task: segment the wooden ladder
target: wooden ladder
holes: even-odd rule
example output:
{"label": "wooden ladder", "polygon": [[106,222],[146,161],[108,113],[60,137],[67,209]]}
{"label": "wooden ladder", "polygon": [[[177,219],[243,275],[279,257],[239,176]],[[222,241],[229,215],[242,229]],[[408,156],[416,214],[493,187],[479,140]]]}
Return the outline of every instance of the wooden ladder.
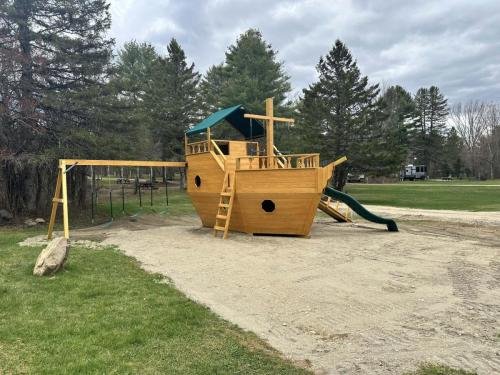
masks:
{"label": "wooden ladder", "polygon": [[235,189],[235,173],[227,170],[224,177],[223,186],[220,195],[220,199],[214,227],[214,236],[217,236],[217,232],[223,232],[223,239],[227,238],[232,210],[234,201]]}

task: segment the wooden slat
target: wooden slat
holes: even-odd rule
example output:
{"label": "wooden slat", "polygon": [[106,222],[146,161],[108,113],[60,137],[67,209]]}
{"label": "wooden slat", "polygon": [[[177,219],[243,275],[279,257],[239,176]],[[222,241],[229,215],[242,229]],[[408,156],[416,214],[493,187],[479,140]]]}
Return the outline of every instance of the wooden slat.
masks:
{"label": "wooden slat", "polygon": [[[244,118],[248,118],[262,120],[269,120],[269,119],[271,116],[262,115],[250,114],[244,114]],[[283,122],[290,123],[294,123],[294,119],[290,118],[274,117],[273,115],[272,119],[277,122]]]}
{"label": "wooden slat", "polygon": [[64,237],[69,240],[69,221],[68,202],[67,189],[66,166],[64,161],[60,164],[62,183],[62,191],[63,217]]}
{"label": "wooden slat", "polygon": [[334,166],[337,166],[345,162],[346,160],[347,162],[347,158],[348,157],[344,156],[338,159],[333,162]]}
{"label": "wooden slat", "polygon": [[63,169],[59,168],[56,184],[51,213],[48,229],[48,237],[47,235],[48,240],[52,239],[53,229],[55,222],[57,212],[58,208],[58,203],[62,203],[62,199],[60,197],[62,178],[62,170]]}
{"label": "wooden slat", "polygon": [[80,166],[107,166],[114,167],[119,166],[128,167],[126,166],[135,167],[164,167],[183,168],[187,166],[187,164],[185,161],[181,162],[163,161],[149,161],[127,160],[101,160],[79,159],[61,159],[59,163],[63,163],[66,165],[72,165],[76,164]]}
{"label": "wooden slat", "polygon": [[340,222],[352,222],[352,221],[349,216],[349,209],[347,210],[345,214],[341,213],[338,209],[333,207],[327,202],[320,200],[319,205],[318,203],[318,208],[336,220]]}
{"label": "wooden slat", "polygon": [[226,159],[226,157],[220,149],[217,144],[213,139],[212,142],[211,140],[212,145],[216,151],[216,155],[218,154],[220,156],[224,159]]}
{"label": "wooden slat", "polygon": [[[213,157],[214,159],[217,163],[221,170],[224,171],[224,164],[220,159],[220,158],[214,151],[210,151],[210,153]],[[225,160],[224,158],[223,160]]]}

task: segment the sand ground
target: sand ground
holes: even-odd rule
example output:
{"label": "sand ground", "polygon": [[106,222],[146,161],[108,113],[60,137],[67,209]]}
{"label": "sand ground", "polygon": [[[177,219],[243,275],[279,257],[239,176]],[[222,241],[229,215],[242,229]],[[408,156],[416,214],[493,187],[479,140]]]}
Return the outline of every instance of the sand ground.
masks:
{"label": "sand ground", "polygon": [[197,217],[185,217],[174,223],[163,222],[160,226],[152,219],[91,231],[74,231],[75,237],[98,233],[105,236],[104,244],[115,244],[127,255],[137,258],[146,270],[164,274],[185,294],[210,308],[224,318],[259,335],[288,357],[310,367],[320,374],[397,374],[414,369],[420,362],[437,362],[486,374],[500,373],[500,213],[467,213],[373,207],[375,212],[390,214],[398,219],[400,233],[388,233],[383,227],[360,221],[356,224],[339,224],[320,214],[309,238],[258,236],[231,233],[228,241],[214,238],[211,229],[201,228]]}

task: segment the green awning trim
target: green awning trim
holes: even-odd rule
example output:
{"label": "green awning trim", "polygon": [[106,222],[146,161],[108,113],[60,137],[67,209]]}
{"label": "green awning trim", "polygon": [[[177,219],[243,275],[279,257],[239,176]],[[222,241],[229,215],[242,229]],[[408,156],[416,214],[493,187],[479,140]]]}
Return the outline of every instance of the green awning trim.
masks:
{"label": "green awning trim", "polygon": [[242,105],[238,105],[220,110],[212,114],[186,132],[188,136],[205,132],[210,128],[219,124],[224,120],[225,120],[245,137],[245,139],[251,139],[264,136],[265,130],[263,123],[260,121],[255,119],[251,120],[244,117],[245,111]]}

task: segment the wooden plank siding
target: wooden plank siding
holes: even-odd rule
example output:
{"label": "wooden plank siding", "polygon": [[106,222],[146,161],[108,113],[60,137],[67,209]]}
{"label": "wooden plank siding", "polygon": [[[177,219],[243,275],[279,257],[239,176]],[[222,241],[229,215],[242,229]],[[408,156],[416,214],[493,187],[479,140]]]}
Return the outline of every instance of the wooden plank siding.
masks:
{"label": "wooden plank siding", "polygon": [[[214,227],[225,171],[231,171],[235,173],[235,193],[229,229],[233,231],[261,234],[283,234],[307,236],[310,232],[323,189],[330,178],[334,167],[333,162],[326,167],[292,168],[250,169],[243,163],[248,162],[248,143],[243,141],[227,141],[229,155],[218,155],[222,152],[211,151],[187,155],[187,191],[200,218],[204,227]],[[267,212],[261,207],[264,200],[271,200],[275,206],[274,212]],[[200,177],[202,183],[199,187],[195,184],[196,175]],[[240,166],[236,168],[238,158]]]}

